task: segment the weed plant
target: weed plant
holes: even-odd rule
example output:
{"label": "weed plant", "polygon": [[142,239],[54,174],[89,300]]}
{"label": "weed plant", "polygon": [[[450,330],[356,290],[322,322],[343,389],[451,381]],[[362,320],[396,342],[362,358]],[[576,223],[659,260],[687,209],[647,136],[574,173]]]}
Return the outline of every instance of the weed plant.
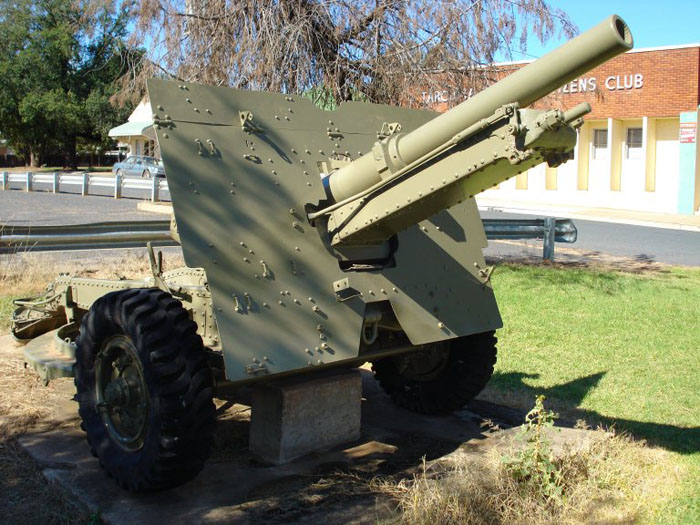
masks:
{"label": "weed plant", "polygon": [[395,483],[380,481],[374,483],[375,491],[392,496],[397,503],[396,522],[424,525],[448,524],[555,524],[651,522],[658,520],[659,512],[677,489],[680,473],[670,468],[669,453],[634,440],[630,436],[603,430],[570,430],[569,441],[555,454],[553,443],[558,430],[553,426],[555,414],[544,408],[544,398],[539,396],[521,433],[512,440],[513,448],[505,451],[496,446],[482,462],[464,454],[428,465],[424,463],[422,470],[412,479]]}
{"label": "weed plant", "polygon": [[551,500],[559,502],[563,495],[564,480],[562,476],[562,462],[554,457],[550,442],[546,435],[547,429],[553,428],[556,414],[545,409],[544,404],[545,395],[538,395],[534,407],[527,414],[519,438],[526,443],[515,455],[503,455],[502,460],[505,475],[512,477],[515,482],[522,485],[524,491],[531,492],[545,503]]}

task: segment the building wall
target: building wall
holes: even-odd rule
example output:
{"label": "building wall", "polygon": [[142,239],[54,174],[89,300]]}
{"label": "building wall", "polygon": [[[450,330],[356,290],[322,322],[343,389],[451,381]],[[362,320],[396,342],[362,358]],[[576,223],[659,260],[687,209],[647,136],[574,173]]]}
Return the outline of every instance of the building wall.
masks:
{"label": "building wall", "polygon": [[682,113],[680,117],[681,127],[680,142],[679,146],[680,152],[680,162],[678,189],[678,207],[680,213],[691,213],[700,206],[700,167],[697,162],[700,156],[697,146],[697,135],[698,113],[697,111]]}
{"label": "building wall", "polygon": [[[160,158],[160,151],[156,143],[154,132],[150,134],[127,136],[121,136],[118,140],[118,147],[127,149],[127,155],[141,155],[152,156]],[[127,119],[130,122],[148,122],[152,121],[152,111],[149,99],[143,99],[136,107]]]}
{"label": "building wall", "polygon": [[150,102],[147,98],[143,98],[129,116],[127,120],[130,122],[147,122],[152,120],[153,113],[151,107]]}
{"label": "building wall", "polygon": [[127,155],[138,155],[155,156],[159,158],[160,153],[156,146],[155,141],[145,136],[131,136],[127,137],[120,137],[118,143],[118,147],[122,148],[126,148]]}
{"label": "building wall", "polygon": [[656,117],[677,117],[680,113],[697,107],[700,100],[700,45],[688,47],[634,50],[616,57],[563,87],[540,103],[551,106],[555,100],[560,100],[563,106],[568,108],[585,101],[591,103],[594,111],[586,117],[589,121],[604,118],[626,119],[639,118],[644,115]]}
{"label": "building wall", "polygon": [[154,156],[155,150],[155,142],[152,140],[144,136],[140,136],[136,137],[129,137],[127,142],[125,143],[128,147],[130,155],[137,155]]}
{"label": "building wall", "polygon": [[[639,119],[611,119],[587,121],[579,131],[579,137],[573,159],[556,168],[550,168],[544,163],[483,193],[481,198],[505,199],[522,202],[625,209],[671,213],[678,213],[679,163],[679,118],[649,118]],[[643,130],[642,146],[631,152],[627,144],[627,132],[630,127]],[[603,147],[596,148],[594,142],[595,130],[607,130],[607,140]]]}
{"label": "building wall", "polygon": [[[700,154],[695,144],[679,144],[680,120],[695,118],[700,102],[700,45],[632,51],[617,57],[570,83],[535,105],[540,108],[551,107],[570,108],[582,102],[589,102],[593,108],[580,130],[574,159],[555,169],[539,166],[482,194],[482,198],[494,198],[530,202],[675,213],[694,213],[700,205],[700,169],[696,160]],[[525,64],[513,64],[517,68]]]}

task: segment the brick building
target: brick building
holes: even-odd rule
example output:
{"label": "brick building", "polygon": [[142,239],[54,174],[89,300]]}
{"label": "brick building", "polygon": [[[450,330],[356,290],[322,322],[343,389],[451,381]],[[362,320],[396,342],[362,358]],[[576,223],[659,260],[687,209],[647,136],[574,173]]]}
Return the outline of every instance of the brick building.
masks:
{"label": "brick building", "polygon": [[[541,165],[503,183],[496,188],[484,192],[484,197],[524,201],[690,214],[697,212],[700,205],[700,153],[697,147],[697,124],[700,101],[700,44],[632,50],[613,59],[564,86],[538,105],[567,109],[583,101],[589,102],[593,108],[580,130],[574,159],[555,169]],[[429,94],[428,103],[446,102],[445,97],[439,94]],[[516,69],[528,62],[497,64],[507,70]]]}

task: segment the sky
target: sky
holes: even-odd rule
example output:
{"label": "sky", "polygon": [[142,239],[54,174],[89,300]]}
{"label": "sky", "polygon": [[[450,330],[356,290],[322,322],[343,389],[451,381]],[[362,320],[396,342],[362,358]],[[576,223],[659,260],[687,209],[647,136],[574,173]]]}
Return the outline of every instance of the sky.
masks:
{"label": "sky", "polygon": [[[608,16],[614,14],[621,16],[631,29],[635,48],[640,48],[700,43],[700,0],[625,0],[621,1],[609,0],[549,0],[549,4],[565,11],[582,32],[594,26]],[[564,43],[566,39],[551,38],[544,46],[532,37],[528,40],[527,56],[513,49],[513,60],[521,60],[540,57]]]}

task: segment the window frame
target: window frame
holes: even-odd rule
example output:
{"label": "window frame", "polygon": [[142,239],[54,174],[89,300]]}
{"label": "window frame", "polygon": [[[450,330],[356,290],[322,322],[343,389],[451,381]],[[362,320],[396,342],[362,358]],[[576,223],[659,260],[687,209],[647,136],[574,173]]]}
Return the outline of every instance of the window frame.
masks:
{"label": "window frame", "polygon": [[[608,128],[595,128],[593,131],[592,147],[593,153],[593,158],[595,159],[599,158],[598,150],[605,150],[607,153],[608,147]],[[605,140],[601,143],[597,140],[599,135],[603,135],[604,133]]]}
{"label": "window frame", "polygon": [[[626,128],[625,143],[625,158],[634,160],[642,158],[642,152],[644,144],[644,134],[643,127],[639,127],[635,126]],[[635,139],[634,141],[630,140],[631,138]],[[638,134],[638,137],[633,136]]]}

